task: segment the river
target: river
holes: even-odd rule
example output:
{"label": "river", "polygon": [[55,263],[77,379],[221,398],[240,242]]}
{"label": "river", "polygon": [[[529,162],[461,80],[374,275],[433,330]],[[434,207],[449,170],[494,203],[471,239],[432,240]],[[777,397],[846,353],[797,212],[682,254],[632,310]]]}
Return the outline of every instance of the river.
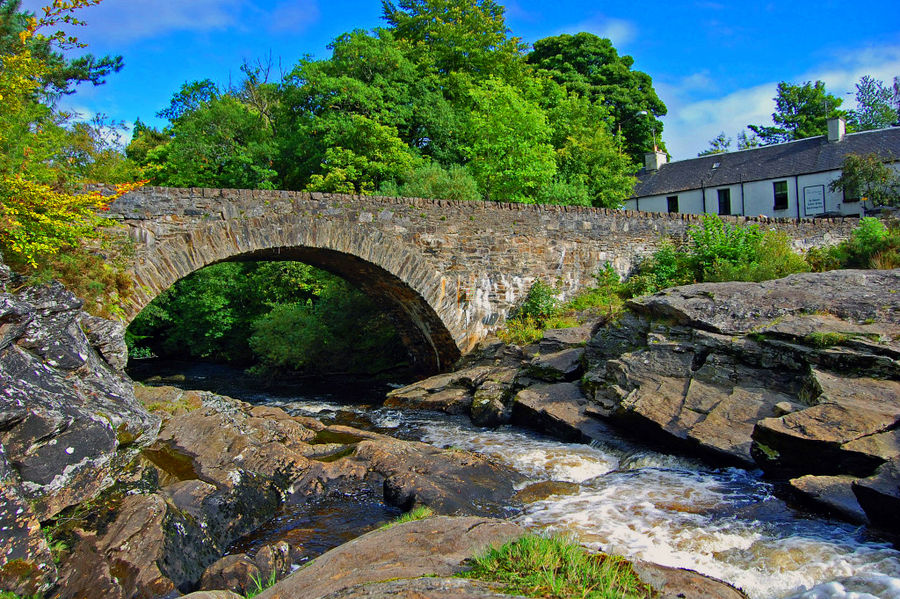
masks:
{"label": "river", "polygon": [[[452,417],[436,413],[401,411],[380,407],[381,392],[360,394],[351,387],[328,391],[260,392],[232,382],[213,384],[205,376],[185,380],[184,386],[204,387],[248,401],[276,405],[290,412],[374,430],[400,438],[472,451],[506,464],[527,476],[530,484],[549,481],[563,482],[563,494],[531,502],[511,517],[529,529],[572,535],[587,546],[670,566],[690,568],[740,587],[753,599],[797,598],[900,599],[900,553],[891,543],[861,527],[812,515],[782,501],[759,473],[736,468],[712,469],[698,461],[648,450],[623,439],[611,428],[605,440],[588,445],[564,443],[521,428],[484,429],[473,426],[467,417]],[[354,509],[326,502],[318,510],[286,514],[237,549],[246,550],[254,544],[280,538],[309,547],[309,558],[394,517],[398,512],[372,497],[352,499]]]}

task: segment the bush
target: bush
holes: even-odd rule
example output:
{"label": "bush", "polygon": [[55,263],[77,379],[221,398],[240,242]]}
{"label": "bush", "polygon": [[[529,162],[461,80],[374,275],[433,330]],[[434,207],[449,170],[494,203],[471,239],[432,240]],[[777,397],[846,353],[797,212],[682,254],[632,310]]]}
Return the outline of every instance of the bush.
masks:
{"label": "bush", "polygon": [[774,279],[781,278],[790,274],[809,271],[810,267],[803,257],[792,250],[790,237],[782,232],[766,232],[757,240],[755,250],[751,261],[734,263],[724,260],[717,260],[710,269],[705,272],[704,281],[714,282],[731,281],[746,281],[757,282]]}
{"label": "bush", "polygon": [[748,281],[761,281],[784,277],[792,273],[809,271],[810,267],[804,259],[791,248],[790,238],[784,233],[773,231],[762,231],[758,225],[743,226],[723,222],[717,215],[705,215],[701,226],[691,227],[688,232],[689,242],[684,248],[676,248],[669,242],[664,242],[662,246],[652,257],[641,264],[637,272],[624,286],[631,296],[656,292],[669,287],[697,282]]}
{"label": "bush", "polygon": [[413,170],[404,176],[405,181],[401,186],[393,181],[383,183],[379,189],[379,193],[388,196],[430,198],[465,201],[477,201],[482,199],[475,180],[463,166],[455,165],[445,169],[436,163],[429,163]]}
{"label": "bush", "polygon": [[851,238],[828,248],[811,250],[807,255],[807,261],[814,270],[819,272],[838,268],[889,269],[900,267],[900,223],[891,220],[887,225],[877,218],[865,217],[860,219],[860,224],[852,233]]}
{"label": "bush", "polygon": [[534,282],[527,295],[522,305],[518,310],[515,316],[518,318],[525,318],[530,317],[540,324],[558,313],[560,308],[558,300],[555,295],[556,290],[539,279]]}

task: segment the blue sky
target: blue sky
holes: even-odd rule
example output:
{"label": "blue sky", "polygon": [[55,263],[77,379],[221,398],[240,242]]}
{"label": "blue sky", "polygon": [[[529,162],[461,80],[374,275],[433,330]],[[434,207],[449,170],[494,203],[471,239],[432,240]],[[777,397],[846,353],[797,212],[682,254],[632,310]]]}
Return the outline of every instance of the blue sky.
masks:
{"label": "blue sky", "polygon": [[[900,73],[900,1],[874,0],[865,3],[827,0],[778,2],[694,1],[679,2],[629,1],[586,2],[570,0],[499,0],[507,8],[507,23],[513,34],[530,43],[545,36],[586,31],[610,38],[621,53],[634,56],[634,68],[648,73],[668,109],[663,137],[674,159],[691,158],[722,130],[732,138],[748,123],[770,123],[776,84],[782,80],[798,83],[822,78],[830,92],[845,98],[844,107],[853,107],[854,82],[867,73],[888,83]],[[270,56],[286,71],[307,53],[321,59],[330,55],[326,45],[339,34],[356,28],[369,29],[382,25],[380,0],[108,0],[79,12],[88,25],[77,32],[95,54],[123,54],[126,67],[100,88],[81,87],[76,95],[65,99],[65,106],[88,116],[98,112],[130,124],[136,118],[161,126],[155,115],[186,80],[210,78],[223,84],[240,79],[240,64]],[[23,6],[33,11],[50,0],[24,0]]]}

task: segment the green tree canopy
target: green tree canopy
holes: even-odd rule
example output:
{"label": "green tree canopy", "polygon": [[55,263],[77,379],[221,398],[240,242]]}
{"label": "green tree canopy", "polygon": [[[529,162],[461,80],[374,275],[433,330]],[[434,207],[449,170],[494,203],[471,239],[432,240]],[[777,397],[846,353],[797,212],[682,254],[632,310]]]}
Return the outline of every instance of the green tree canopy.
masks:
{"label": "green tree canopy", "polygon": [[848,112],[848,124],[854,131],[861,131],[879,129],[888,127],[900,121],[898,114],[893,105],[894,90],[882,82],[867,75],[862,77],[856,85],[856,108]]}
{"label": "green tree canopy", "polygon": [[[54,45],[54,38],[43,36],[32,36],[27,43],[27,48],[34,58],[42,63],[44,68],[40,78],[40,90],[44,95],[54,96],[73,93],[79,83],[90,83],[96,86],[104,83],[107,76],[120,71],[124,65],[122,56],[109,56],[97,57],[91,54],[73,57],[65,56],[59,47]],[[14,50],[20,42],[19,33],[26,29],[28,20],[36,17],[34,14],[21,9],[21,0],[0,0],[0,54],[8,54]],[[60,20],[73,25],[84,24],[69,14],[63,16]],[[79,2],[75,8],[98,2]],[[81,46],[76,43],[71,45]]]}
{"label": "green tree canopy", "polygon": [[793,85],[786,82],[780,82],[777,87],[777,94],[775,98],[776,107],[772,117],[775,126],[761,125],[752,125],[748,126],[759,138],[763,145],[767,145],[823,135],[827,134],[827,119],[844,116],[845,112],[838,110],[844,100],[826,92],[824,81],[816,81],[815,83],[807,82],[801,85]]}
{"label": "green tree canopy", "polygon": [[657,117],[665,115],[668,110],[654,90],[650,76],[643,72],[631,69],[635,60],[629,55],[620,56],[610,40],[590,33],[583,32],[575,35],[564,34],[535,41],[533,51],[526,56],[527,62],[546,72],[570,90],[608,108],[614,129],[623,134],[626,152],[637,164],[642,163],[644,153],[652,150],[654,142],[664,150],[661,140],[663,124]]}
{"label": "green tree canopy", "polygon": [[414,60],[442,74],[466,73],[474,76],[476,80],[494,76],[506,78],[518,69],[518,63],[525,46],[519,38],[511,37],[505,22],[503,6],[492,0],[399,0],[395,2],[383,0],[383,15],[397,39],[410,44]]}

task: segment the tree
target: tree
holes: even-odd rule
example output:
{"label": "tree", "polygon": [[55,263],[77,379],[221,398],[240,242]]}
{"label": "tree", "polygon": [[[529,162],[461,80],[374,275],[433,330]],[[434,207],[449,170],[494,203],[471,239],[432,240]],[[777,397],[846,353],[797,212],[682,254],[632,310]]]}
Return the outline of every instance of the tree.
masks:
{"label": "tree", "polygon": [[875,206],[884,205],[895,206],[900,205],[900,175],[890,164],[896,161],[891,157],[886,160],[874,152],[863,156],[852,154],[846,155],[843,162],[841,176],[829,183],[829,188],[833,191],[841,191],[848,197],[854,197],[864,201],[871,201]]}
{"label": "tree", "polygon": [[[62,23],[81,23],[72,17],[73,11],[95,3],[99,0],[72,0],[66,3],[58,2],[45,8],[42,18],[26,17],[24,26],[13,40],[5,39],[0,51],[0,142],[7,151],[0,162],[0,248],[27,265],[36,267],[39,259],[55,254],[67,246],[77,246],[84,238],[100,236],[103,219],[97,214],[116,198],[135,186],[121,186],[114,196],[103,196],[100,192],[76,193],[74,181],[63,175],[56,157],[71,151],[71,146],[65,146],[70,140],[56,128],[51,128],[51,137],[44,133],[41,121],[56,122],[51,108],[36,101],[55,65],[40,49],[55,47],[66,49],[77,44],[77,39],[59,31],[46,36],[40,30]],[[10,5],[3,4],[4,18],[9,16]],[[10,147],[22,151],[9,154]],[[9,23],[4,21],[5,30]]]}
{"label": "tree", "polygon": [[411,46],[414,59],[418,64],[428,64],[430,68],[441,74],[466,73],[479,80],[494,76],[508,79],[511,74],[519,70],[518,65],[525,46],[519,38],[511,37],[505,23],[503,6],[491,0],[399,0],[395,2],[382,0],[383,17],[388,23],[395,37]]}
{"label": "tree", "polygon": [[665,115],[668,110],[653,88],[650,76],[643,72],[631,69],[635,60],[630,56],[620,56],[610,40],[585,32],[574,35],[564,34],[535,41],[533,51],[525,57],[527,62],[544,71],[568,89],[606,107],[612,118],[611,127],[624,136],[625,152],[638,164],[642,162],[644,153],[652,150],[654,144],[665,150],[660,140],[664,125],[657,117]]}
{"label": "tree", "polygon": [[473,108],[467,127],[467,142],[463,149],[468,161],[467,166],[487,199],[503,201],[532,201],[538,190],[551,181],[556,171],[553,146],[549,143],[551,131],[545,114],[537,104],[527,99],[514,88],[494,78],[471,90]]}
{"label": "tree", "polygon": [[742,131],[738,133],[737,140],[737,150],[744,150],[760,147],[762,144],[758,136],[754,133],[747,135],[746,131]]}
{"label": "tree", "polygon": [[727,137],[724,131],[717,136],[709,142],[709,148],[699,153],[698,156],[703,156],[724,153],[730,151],[730,147],[732,142],[731,138]]}
{"label": "tree", "polygon": [[[121,70],[124,64],[121,56],[106,56],[98,58],[90,54],[69,58],[55,48],[63,41],[69,49],[81,46],[76,39],[58,32],[52,36],[29,36],[26,43],[29,52],[43,67],[39,80],[39,91],[50,96],[73,93],[75,86],[88,81],[96,86],[104,83],[107,76]],[[21,10],[21,0],[0,0],[0,54],[12,53],[20,42],[19,33],[27,29],[29,23],[36,15]],[[61,22],[76,26],[84,23],[75,18],[72,11],[82,7],[98,4],[101,0],[79,0],[71,3],[68,9],[62,3],[48,7],[51,11],[45,13],[40,22],[44,27]]]}
{"label": "tree", "polygon": [[759,138],[763,146],[827,134],[827,119],[846,115],[839,108],[843,100],[826,92],[823,81],[806,82],[802,85],[794,85],[781,81],[777,87],[777,94],[775,98],[776,108],[772,116],[775,126],[753,125],[748,126]]}
{"label": "tree", "polygon": [[848,124],[854,131],[862,131],[878,129],[889,127],[898,121],[898,114],[892,103],[894,91],[891,87],[885,86],[883,82],[866,75],[862,77],[856,85],[856,108],[848,112]]}

